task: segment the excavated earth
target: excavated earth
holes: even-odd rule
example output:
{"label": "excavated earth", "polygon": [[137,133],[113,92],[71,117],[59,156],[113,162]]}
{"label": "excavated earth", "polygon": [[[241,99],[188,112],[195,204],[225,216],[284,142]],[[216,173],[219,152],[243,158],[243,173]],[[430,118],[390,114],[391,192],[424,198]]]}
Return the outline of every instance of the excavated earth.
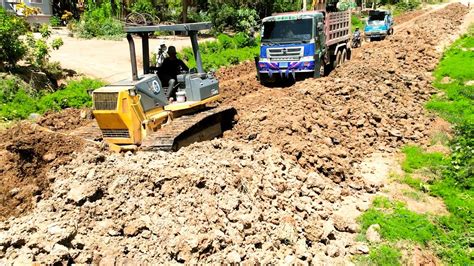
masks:
{"label": "excavated earth", "polygon": [[347,264],[352,254],[366,253],[368,248],[354,239],[359,229],[352,213],[366,210],[369,204],[368,195],[381,187],[360,178],[355,166],[373,152],[391,152],[409,142],[426,143],[435,119],[424,111],[423,105],[435,91],[431,86],[431,75],[440,57],[434,46],[456,32],[467,9],[459,4],[452,4],[419,20],[385,41],[365,45],[355,58],[324,78],[307,80],[286,88],[263,88],[255,79],[254,65],[250,62],[218,72],[223,90],[222,104],[237,107],[239,123],[221,139],[194,144],[177,152],[111,154],[74,135],[87,121],[59,124],[71,118],[51,115],[39,124],[20,124],[2,133],[0,165],[1,181],[0,264],[13,262],[126,264],[191,263],[282,263]]}

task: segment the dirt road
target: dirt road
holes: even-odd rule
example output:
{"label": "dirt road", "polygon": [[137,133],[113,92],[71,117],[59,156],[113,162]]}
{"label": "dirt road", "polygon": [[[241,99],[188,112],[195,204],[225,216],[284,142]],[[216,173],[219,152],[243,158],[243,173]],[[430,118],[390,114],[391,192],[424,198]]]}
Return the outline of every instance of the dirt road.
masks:
{"label": "dirt road", "polygon": [[[51,52],[51,60],[60,62],[63,68],[67,68],[92,77],[98,78],[110,83],[130,78],[131,72],[130,57],[128,43],[126,39],[119,41],[94,39],[88,40],[69,37],[63,32],[56,32],[55,38],[57,35],[63,39],[64,45],[59,49]],[[162,37],[155,39],[150,39],[150,50],[155,52],[157,47],[163,42],[168,46],[174,45],[178,51],[185,47],[190,47],[190,41],[188,37],[181,37]],[[142,57],[141,38],[135,38],[135,43],[139,72],[142,71]],[[199,41],[202,42],[212,40],[212,38],[204,38]]]}
{"label": "dirt road", "polygon": [[[42,133],[51,143],[43,143],[31,133],[38,129],[22,125],[4,133],[1,147],[0,173],[10,173],[12,169],[23,169],[23,173],[12,173],[0,200],[25,209],[21,216],[0,221],[0,263],[38,261],[50,264],[58,262],[120,264],[153,263],[272,263],[329,265],[350,263],[351,256],[368,252],[369,247],[355,239],[359,230],[355,217],[368,208],[371,198],[383,185],[373,173],[388,172],[366,160],[376,154],[391,155],[408,142],[428,144],[435,118],[424,111],[424,104],[435,91],[431,86],[431,75],[441,55],[436,49],[436,44],[453,37],[468,10],[462,5],[450,5],[423,18],[414,20],[412,27],[398,31],[387,40],[367,44],[358,57],[337,69],[328,77],[306,80],[291,87],[279,90],[264,88],[255,79],[251,62],[218,72],[224,90],[222,104],[235,106],[240,114],[238,124],[221,139],[191,145],[176,152],[110,154],[95,145],[85,143],[68,135],[73,128],[43,121],[42,125],[51,127],[55,132]],[[34,185],[40,175],[50,182],[49,188],[30,190],[34,197],[22,192],[22,185],[28,181]],[[64,150],[70,160],[63,160],[59,152]],[[70,153],[70,145],[78,145],[77,152]],[[65,115],[64,122],[70,120],[72,115]],[[31,199],[31,207],[23,205]],[[56,114],[55,121],[62,121]]]}

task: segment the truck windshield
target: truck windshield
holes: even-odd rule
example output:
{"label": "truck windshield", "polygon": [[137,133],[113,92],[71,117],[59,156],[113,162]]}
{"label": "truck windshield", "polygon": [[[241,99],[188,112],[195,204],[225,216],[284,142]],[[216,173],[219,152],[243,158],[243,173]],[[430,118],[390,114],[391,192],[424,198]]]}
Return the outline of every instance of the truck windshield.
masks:
{"label": "truck windshield", "polygon": [[300,19],[296,20],[272,21],[265,22],[263,25],[263,31],[262,42],[274,42],[305,41],[309,41],[312,37],[312,19]]}
{"label": "truck windshield", "polygon": [[384,25],[384,21],[383,19],[381,20],[368,20],[367,24],[371,26],[380,26]]}

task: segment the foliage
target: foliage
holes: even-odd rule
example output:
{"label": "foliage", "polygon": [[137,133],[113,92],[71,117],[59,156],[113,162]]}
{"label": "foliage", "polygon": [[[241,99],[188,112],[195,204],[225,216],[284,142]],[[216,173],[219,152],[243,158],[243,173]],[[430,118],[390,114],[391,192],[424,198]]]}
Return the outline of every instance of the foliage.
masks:
{"label": "foliage", "polygon": [[8,120],[17,119],[24,119],[30,114],[36,112],[43,113],[49,110],[58,110],[69,107],[78,108],[91,105],[91,99],[86,90],[99,88],[104,84],[100,81],[84,78],[82,80],[72,81],[63,89],[47,94],[32,94],[29,85],[16,78],[0,79],[0,118]]}
{"label": "foliage", "polygon": [[[369,210],[358,218],[364,233],[371,224],[380,224],[380,232],[383,239],[391,243],[395,243],[401,240],[408,240],[426,247],[432,247],[439,256],[450,264],[465,265],[469,264],[470,256],[474,255],[473,251],[469,251],[469,232],[472,228],[472,217],[469,219],[454,214],[446,216],[436,216],[432,217],[416,213],[409,210],[400,202],[392,202],[386,199],[378,199],[378,203],[374,202],[372,206]],[[447,189],[452,191],[452,187],[443,186],[443,189]],[[457,207],[461,206],[458,201]],[[375,264],[380,265],[376,261]]]}
{"label": "foliage", "polygon": [[26,51],[26,47],[22,40],[19,37],[26,34],[27,30],[27,26],[24,20],[9,13],[2,7],[0,7],[0,70],[4,66],[12,67],[25,55]]}
{"label": "foliage", "polygon": [[42,24],[40,27],[39,31],[43,39],[44,38],[49,38],[51,35],[51,31],[48,25],[46,24]]}
{"label": "foliage", "polygon": [[[452,123],[460,125],[463,124],[474,124],[474,85],[467,85],[466,82],[469,82],[474,76],[474,56],[471,49],[474,49],[474,25],[470,27],[469,34],[463,36],[459,39],[449,48],[445,52],[442,59],[434,73],[436,80],[434,86],[444,92],[444,94],[433,98],[427,105],[427,108],[438,112],[446,119]],[[442,82],[444,77],[449,77],[452,82]]]}
{"label": "foliage", "polygon": [[60,48],[64,43],[62,39],[58,37],[59,38],[56,38],[52,41],[51,46],[54,50],[56,50]]}
{"label": "foliage", "polygon": [[222,32],[228,28],[235,31],[248,32],[257,26],[259,17],[256,10],[248,8],[238,8],[228,4],[215,2],[210,5],[209,16],[213,25],[213,29],[217,32]]}
{"label": "foliage", "polygon": [[[474,56],[472,52],[474,48],[474,25],[471,25],[467,34],[463,36],[451,45],[445,52],[434,74],[436,81],[434,86],[444,92],[444,95],[435,97],[427,104],[427,108],[438,112],[450,122],[456,124],[456,137],[450,142],[451,150],[451,164],[444,176],[454,181],[456,185],[468,190],[472,189],[474,182],[474,159],[473,155],[474,151],[474,96],[473,89],[474,85],[469,85],[466,83],[471,81],[474,76]],[[449,77],[452,81],[447,83],[441,82],[445,77]]]}
{"label": "foliage", "polygon": [[150,0],[137,0],[136,2],[132,4],[131,11],[139,13],[147,13],[151,15],[156,16],[157,15],[157,11],[153,4]]}
{"label": "foliage", "polygon": [[360,259],[361,264],[364,265],[392,266],[400,265],[401,253],[398,249],[384,244],[372,249],[371,250],[368,256]]}
{"label": "foliage", "polygon": [[41,13],[41,9],[37,7],[32,7],[27,5],[23,2],[22,2],[18,4],[17,3],[16,8],[26,17],[39,14]]}
{"label": "foliage", "polygon": [[76,26],[75,29],[77,32],[79,37],[84,38],[102,37],[109,38],[115,38],[123,36],[123,28],[121,23],[116,19],[112,16],[112,7],[110,2],[104,2],[100,5],[96,5],[93,1],[88,1],[87,8],[82,17],[80,21]]}
{"label": "foliage", "polygon": [[364,231],[372,224],[379,224],[381,229],[380,233],[383,238],[391,241],[404,240],[411,240],[418,243],[426,245],[432,238],[434,234],[436,234],[438,229],[429,220],[426,216],[409,211],[401,202],[397,202],[393,203],[390,203],[389,208],[384,207],[380,208],[375,207],[371,208],[360,217],[361,224]]}
{"label": "foliage", "polygon": [[[39,68],[46,64],[49,57],[49,48],[47,41],[51,34],[51,32],[47,24],[42,25],[39,30],[42,37],[38,39],[34,37],[32,33],[27,31],[26,22],[21,18],[9,14],[2,8],[0,8],[0,67],[5,66],[13,68],[18,61],[24,59],[34,67]],[[52,45],[53,49],[57,49],[63,44],[61,39],[54,40]]]}
{"label": "foliage", "polygon": [[395,5],[396,10],[403,12],[414,10],[418,8],[419,8],[420,4],[421,4],[419,1],[415,0],[411,0],[409,1],[400,1],[397,3]]}
{"label": "foliage", "polygon": [[53,27],[57,27],[61,26],[61,20],[60,18],[56,16],[52,16],[49,20],[50,25]]}
{"label": "foliage", "polygon": [[445,166],[448,163],[444,155],[440,153],[425,153],[420,147],[416,146],[405,146],[402,150],[406,155],[406,159],[402,164],[402,168],[405,172],[410,173],[417,169],[424,167],[428,167],[432,169]]}
{"label": "foliage", "polygon": [[73,13],[69,11],[65,10],[62,16],[61,15],[61,20],[67,23],[71,20],[73,19]]}
{"label": "foliage", "polygon": [[[259,54],[259,48],[255,40],[249,36],[243,33],[239,33],[232,37],[222,34],[218,36],[217,41],[206,42],[200,45],[200,50],[202,58],[204,70],[218,69],[220,67],[239,63],[253,58]],[[180,57],[187,62],[188,66],[192,68],[197,66],[196,64],[193,53],[191,48],[184,48],[180,54]]]}
{"label": "foliage", "polygon": [[361,17],[358,16],[353,14],[351,17],[351,19],[352,31],[353,31],[357,28],[359,28],[360,31],[363,31],[364,25],[364,24]]}

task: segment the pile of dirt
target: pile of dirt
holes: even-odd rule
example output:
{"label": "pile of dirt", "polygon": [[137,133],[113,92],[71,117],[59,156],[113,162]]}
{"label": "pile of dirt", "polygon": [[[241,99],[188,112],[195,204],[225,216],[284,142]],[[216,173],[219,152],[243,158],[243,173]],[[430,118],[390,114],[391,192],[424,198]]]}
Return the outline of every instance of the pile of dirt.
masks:
{"label": "pile of dirt", "polygon": [[[434,70],[440,56],[435,50],[435,45],[458,27],[466,11],[464,6],[457,4],[432,14],[405,30],[398,32],[388,40],[369,44],[364,47],[359,58],[355,58],[334,71],[326,78],[306,80],[284,90],[260,90],[248,96],[228,103],[237,108],[240,119],[234,130],[225,134],[230,139],[246,141],[250,143],[267,143],[278,147],[306,169],[316,170],[336,182],[354,179],[353,166],[361,161],[364,156],[375,151],[391,151],[406,143],[424,141],[429,134],[429,128],[434,119],[426,114],[423,105],[435,91],[430,84],[432,79],[430,72]],[[238,94],[241,88],[226,86],[227,94]],[[247,83],[257,83],[256,79],[249,79]]]}
{"label": "pile of dirt", "polygon": [[396,25],[407,22],[413,19],[418,17],[423,14],[427,12],[429,10],[423,9],[420,9],[416,10],[410,11],[400,15],[394,17],[394,24]]}
{"label": "pile of dirt", "polygon": [[247,61],[239,65],[223,68],[216,72],[216,75],[220,83],[219,86],[221,90],[221,103],[228,103],[230,104],[234,101],[256,91],[264,88],[256,79],[256,71],[255,62]]}
{"label": "pile of dirt", "polygon": [[51,132],[46,131],[38,127],[28,123],[20,123],[5,131],[0,134],[1,141],[0,148],[0,220],[13,216],[17,216],[24,213],[32,208],[36,202],[46,197],[50,194],[49,189],[49,184],[54,180],[47,176],[47,171],[52,168],[70,161],[72,152],[81,150],[82,144],[80,140]]}
{"label": "pile of dirt", "polygon": [[241,79],[223,80],[224,105],[230,104],[238,108],[240,120],[234,129],[226,134],[226,138],[194,144],[177,152],[106,154],[90,146],[67,164],[51,170],[48,177],[55,182],[50,187],[51,196],[41,200],[30,214],[0,222],[0,263],[37,261],[49,264],[57,262],[80,263],[136,264],[140,262],[153,263],[281,263],[344,264],[352,254],[368,253],[370,248],[354,240],[359,230],[354,217],[369,206],[366,196],[380,188],[374,185],[361,182],[352,171],[354,164],[361,161],[364,155],[376,150],[389,151],[407,142],[425,140],[432,119],[426,116],[423,104],[435,90],[430,86],[431,74],[439,57],[433,47],[456,28],[467,8],[459,5],[451,5],[412,25],[409,30],[401,31],[388,40],[368,45],[358,58],[336,70],[329,77],[305,81],[283,90],[263,89],[255,79],[251,63],[219,72],[222,77],[234,77],[236,72],[242,74]]}
{"label": "pile of dirt", "polygon": [[348,220],[332,215],[340,204],[332,205],[351,192],[347,189],[342,189],[328,179],[306,171],[278,150],[266,145],[251,145],[221,139],[208,142],[196,143],[175,153],[166,152],[105,155],[94,149],[89,149],[69,164],[59,168],[50,174],[56,181],[52,187],[53,195],[39,202],[37,207],[31,215],[0,223],[0,257],[22,261],[35,260],[50,264],[60,261],[79,263],[136,263],[141,260],[156,263],[170,262],[207,263],[218,261],[237,262],[243,260],[250,262],[273,263],[284,260],[289,262],[304,261],[323,262],[328,255],[342,261],[357,244],[351,237],[358,229],[354,220]]}
{"label": "pile of dirt", "polygon": [[68,108],[58,112],[52,111],[48,112],[41,116],[37,122],[40,125],[54,131],[64,132],[74,130],[78,128],[86,125],[92,122],[93,118],[92,111],[89,109],[80,109]]}

